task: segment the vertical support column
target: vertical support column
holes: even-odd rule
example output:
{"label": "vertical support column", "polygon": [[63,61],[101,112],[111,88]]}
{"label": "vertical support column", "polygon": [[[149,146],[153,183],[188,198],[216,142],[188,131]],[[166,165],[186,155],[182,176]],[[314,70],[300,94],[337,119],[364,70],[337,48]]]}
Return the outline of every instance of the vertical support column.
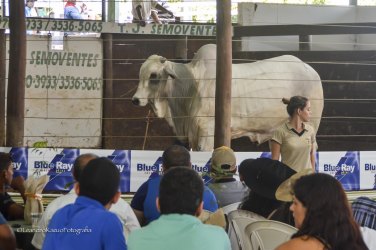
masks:
{"label": "vertical support column", "polygon": [[107,21],[109,22],[113,22],[118,21],[119,13],[119,1],[115,0],[108,0],[108,4]]}
{"label": "vertical support column", "polygon": [[6,102],[5,98],[6,74],[6,40],[5,29],[0,29],[0,147],[5,145],[5,112]]}
{"label": "vertical support column", "polygon": [[310,51],[311,49],[312,36],[310,35],[299,35],[299,50],[302,51]]}
{"label": "vertical support column", "polygon": [[187,49],[188,44],[188,40],[187,36],[186,36],[179,38],[179,39],[176,43],[175,53],[176,57],[177,58],[182,59],[184,61],[188,60],[187,59],[187,55],[188,47]]}
{"label": "vertical support column", "polygon": [[103,139],[102,144],[103,148],[112,149],[113,147],[113,136],[112,138],[113,132],[112,128],[113,100],[113,69],[112,65],[113,57],[113,52],[112,48],[113,44],[112,38],[112,34],[102,34],[103,42],[103,87],[104,85],[103,92],[103,116],[102,114],[103,119],[102,124],[103,124],[102,131]]}
{"label": "vertical support column", "polygon": [[106,22],[107,20],[107,14],[106,1],[104,0],[102,2],[102,7],[101,5],[102,11],[101,9],[102,13],[102,22]]}
{"label": "vertical support column", "polygon": [[10,49],[9,58],[9,69],[8,78],[7,101],[6,146],[11,147],[19,147],[24,145],[23,141],[24,139],[24,124],[25,90],[26,51],[26,35],[25,12],[24,0],[13,0],[9,2],[10,15],[9,26],[10,32],[9,51]]}
{"label": "vertical support column", "polygon": [[216,74],[215,110],[215,128],[214,147],[225,146],[231,147],[231,94],[232,72],[232,34],[231,11],[231,0],[217,0],[217,51]]}

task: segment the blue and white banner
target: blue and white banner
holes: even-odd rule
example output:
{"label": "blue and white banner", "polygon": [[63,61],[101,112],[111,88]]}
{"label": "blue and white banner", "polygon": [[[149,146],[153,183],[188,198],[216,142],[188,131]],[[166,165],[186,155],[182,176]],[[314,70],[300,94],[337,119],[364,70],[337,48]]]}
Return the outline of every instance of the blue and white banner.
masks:
{"label": "blue and white banner", "polygon": [[[49,175],[51,179],[46,186],[44,191],[56,191],[71,190],[73,181],[72,172],[74,161],[79,154],[92,153],[102,157],[107,157],[116,165],[121,174],[120,190],[123,192],[135,192],[151,175],[162,171],[162,151],[115,150],[87,149],[35,148],[0,148],[0,152],[7,152],[11,153],[14,160],[13,167],[15,176],[22,175],[25,179],[32,175],[36,176]],[[364,151],[344,151],[342,152],[317,152],[316,159],[316,171],[329,174],[338,179],[342,184],[345,190],[363,190],[372,189],[376,190],[376,152]],[[211,152],[191,152],[192,168],[203,176],[206,181],[207,177],[206,174],[210,169]],[[270,152],[235,152],[238,167],[244,159],[265,157],[270,158],[271,156]]]}
{"label": "blue and white banner", "polygon": [[335,177],[343,186],[345,190],[360,190],[360,172],[359,161],[360,163],[359,151],[348,151],[346,152],[319,152],[319,172],[326,173],[331,175]]}
{"label": "blue and white banner", "polygon": [[130,192],[130,173],[131,163],[130,155],[131,151],[127,150],[110,150],[88,149],[81,149],[79,154],[91,153],[96,155],[100,157],[106,157],[112,161],[116,166],[119,170],[120,174],[120,188],[121,192]]}
{"label": "blue and white banner", "polygon": [[371,189],[376,189],[376,156],[375,152],[369,151],[364,151],[360,152],[360,190]]}
{"label": "blue and white banner", "polygon": [[4,152],[9,153],[11,154],[14,162],[13,163],[14,177],[20,176],[20,175],[24,177],[25,180],[29,175],[28,172],[28,149],[26,148],[6,148],[0,147],[0,152]]}
{"label": "blue and white banner", "polygon": [[34,175],[36,176],[49,175],[49,181],[44,189],[45,191],[66,190],[70,190],[73,185],[73,178],[71,173],[75,159],[79,156],[79,149],[67,149],[49,148],[45,149],[39,148],[29,148],[28,169],[28,176]]}
{"label": "blue and white banner", "polygon": [[135,192],[141,184],[147,180],[151,174],[161,172],[162,170],[162,151],[143,151],[131,150],[131,160],[130,183],[130,192]]}

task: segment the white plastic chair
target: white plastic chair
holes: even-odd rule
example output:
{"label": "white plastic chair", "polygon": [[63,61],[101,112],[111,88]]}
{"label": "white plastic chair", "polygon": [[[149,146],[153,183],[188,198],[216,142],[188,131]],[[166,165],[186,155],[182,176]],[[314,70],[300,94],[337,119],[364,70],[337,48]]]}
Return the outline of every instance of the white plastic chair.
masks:
{"label": "white plastic chair", "polygon": [[258,220],[265,220],[265,218],[264,217],[252,212],[246,210],[242,210],[238,209],[238,210],[231,211],[227,216],[228,221],[229,225],[228,230],[228,235],[230,239],[231,245],[232,250],[246,249],[248,249],[244,247],[246,239],[244,238],[244,234],[246,226]]}
{"label": "white plastic chair", "polygon": [[222,209],[224,213],[224,214],[228,214],[233,211],[238,209],[239,206],[241,202],[237,202],[235,203],[234,203],[227,205],[223,207],[222,208]]}
{"label": "white plastic chair", "polygon": [[296,228],[284,223],[276,221],[268,220],[260,220],[251,223],[245,227],[243,239],[245,237],[244,245],[244,249],[251,250],[272,250],[283,243],[289,240],[293,234],[297,232]]}

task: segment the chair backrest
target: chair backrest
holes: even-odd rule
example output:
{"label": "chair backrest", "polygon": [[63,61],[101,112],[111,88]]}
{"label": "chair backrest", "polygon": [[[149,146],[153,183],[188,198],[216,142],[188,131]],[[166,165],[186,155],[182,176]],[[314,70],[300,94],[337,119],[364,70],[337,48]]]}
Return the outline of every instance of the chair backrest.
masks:
{"label": "chair backrest", "polygon": [[202,223],[206,224],[219,226],[225,229],[226,229],[226,219],[224,214],[221,208],[216,211],[217,212],[212,212],[207,210],[203,210],[199,217],[198,217],[201,221]]}
{"label": "chair backrest", "polygon": [[245,239],[244,245],[245,249],[250,250],[272,250],[281,244],[289,240],[294,233],[298,231],[296,228],[284,223],[276,221],[268,220],[260,220],[251,223],[245,227],[243,239]]}
{"label": "chair backrest", "polygon": [[233,211],[238,209],[239,206],[241,202],[238,202],[234,203],[227,205],[223,207],[222,208],[223,212],[226,214],[228,214]]}
{"label": "chair backrest", "polygon": [[229,226],[228,229],[228,235],[230,239],[232,250],[244,249],[248,249],[244,247],[244,241],[246,240],[244,237],[244,231],[247,225],[258,220],[265,220],[265,218],[255,213],[246,210],[242,210],[238,209],[238,210],[231,211],[227,216]]}

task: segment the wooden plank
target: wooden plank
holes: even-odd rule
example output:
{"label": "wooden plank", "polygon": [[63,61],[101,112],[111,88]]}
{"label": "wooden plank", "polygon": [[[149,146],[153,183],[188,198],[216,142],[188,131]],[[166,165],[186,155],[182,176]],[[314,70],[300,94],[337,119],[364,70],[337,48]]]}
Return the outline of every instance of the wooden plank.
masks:
{"label": "wooden plank", "polygon": [[376,52],[375,50],[342,51],[338,50],[339,51],[261,51],[253,52],[233,51],[233,59],[234,63],[240,63],[248,61],[251,62],[251,61],[265,59],[282,55],[293,55],[309,63],[311,62],[324,63],[330,64],[329,63],[334,60],[344,62],[367,62],[375,64]]}
{"label": "wooden plank", "polygon": [[247,37],[270,36],[281,36],[304,35],[327,35],[350,34],[376,34],[376,22],[371,22],[369,23],[345,23],[323,24],[313,24],[279,25],[265,25],[243,26],[234,26],[234,37]]}

